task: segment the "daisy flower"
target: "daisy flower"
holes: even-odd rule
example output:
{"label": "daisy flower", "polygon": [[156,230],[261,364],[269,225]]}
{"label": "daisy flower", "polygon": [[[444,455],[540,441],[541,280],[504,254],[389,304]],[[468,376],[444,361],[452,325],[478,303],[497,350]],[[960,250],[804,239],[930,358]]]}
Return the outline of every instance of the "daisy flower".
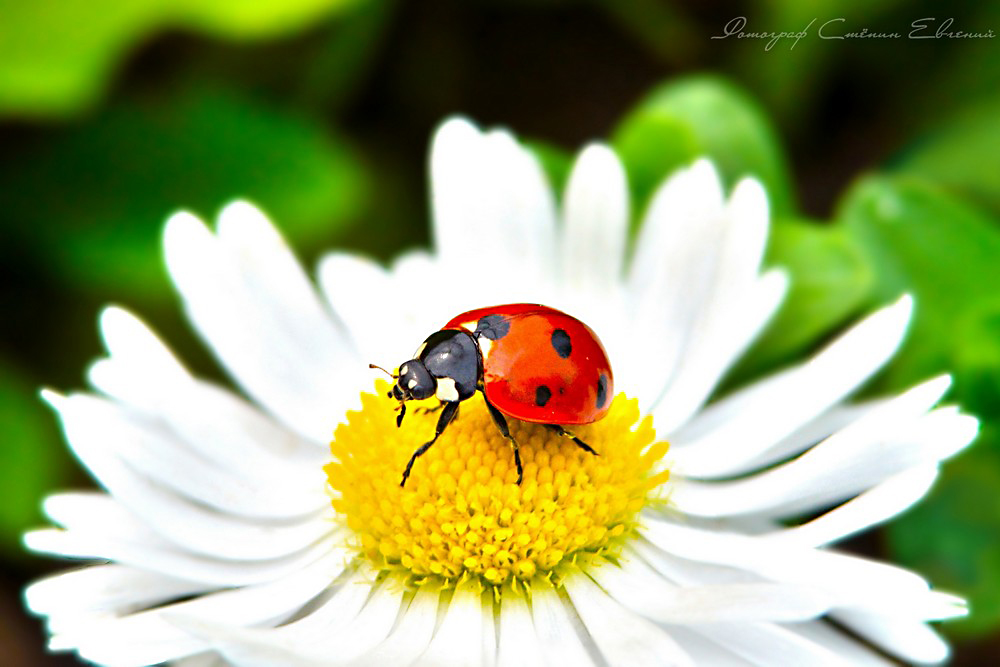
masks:
{"label": "daisy flower", "polygon": [[[758,181],[746,178],[727,196],[711,163],[700,161],[667,179],[652,199],[633,247],[627,240],[629,208],[625,170],[607,146],[590,145],[577,158],[560,204],[556,201],[535,158],[506,131],[485,132],[458,118],[439,128],[430,151],[434,250],[407,253],[386,269],[358,255],[331,253],[318,265],[318,292],[265,216],[246,202],[225,207],[214,232],[189,213],[174,214],[164,231],[167,266],[194,326],[242,392],[238,394],[193,376],[139,318],[115,306],[99,318],[108,354],[88,370],[93,392],[42,394],[61,419],[67,441],[104,491],[55,494],[44,505],[53,526],[25,536],[32,550],[85,561],[83,567],[36,582],[25,593],[30,610],[47,618],[51,646],[103,665],[533,665],[881,665],[942,662],[949,649],[927,622],[965,614],[964,602],[901,568],[837,551],[830,545],[901,513],[928,492],[941,463],[976,436],[977,421],[952,407],[937,407],[950,378],[935,377],[897,396],[848,403],[848,398],[892,356],[904,335],[913,303],[905,296],[859,322],[809,359],[726,395],[712,397],[721,379],[775,313],[788,287],[783,271],[761,269],[769,222],[766,195]],[[472,399],[400,488],[400,473],[414,449],[432,433],[435,416],[414,411],[397,430],[387,384],[367,366],[405,361],[419,342],[459,312],[519,300],[570,311],[598,333],[611,357],[618,393],[606,418],[576,430],[598,456],[536,425],[511,421],[524,461],[524,482],[518,486],[510,449],[479,399]]]}

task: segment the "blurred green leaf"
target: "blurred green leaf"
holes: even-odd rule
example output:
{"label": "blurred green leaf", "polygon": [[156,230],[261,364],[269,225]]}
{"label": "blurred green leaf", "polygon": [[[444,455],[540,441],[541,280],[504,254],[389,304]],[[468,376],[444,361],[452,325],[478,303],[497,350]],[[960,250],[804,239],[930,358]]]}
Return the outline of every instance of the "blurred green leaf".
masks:
{"label": "blurred green leaf", "polygon": [[190,29],[232,39],[266,38],[286,34],[301,28],[334,10],[359,0],[287,0],[281,3],[262,0],[218,0],[214,2],[195,0],[110,0],[97,5],[79,0],[0,0],[0,112],[27,115],[61,115],[73,113],[92,105],[107,85],[116,65],[126,52],[153,33],[166,28]]}
{"label": "blurred green leaf", "polygon": [[916,175],[948,188],[988,208],[995,214],[1000,215],[1000,96],[979,103],[946,122],[939,124],[936,130],[914,146],[902,156],[898,168],[899,173]]}
{"label": "blurred green leaf", "polygon": [[163,103],[147,104],[132,103],[108,110],[88,124],[50,136],[12,159],[19,167],[0,183],[0,206],[17,225],[16,231],[66,279],[85,287],[119,294],[151,296],[166,292],[167,284],[160,259],[160,230],[166,216],[182,207],[211,218],[218,208],[236,196],[254,200],[279,222],[284,233],[301,247],[326,238],[360,217],[369,186],[365,169],[342,141],[328,135],[319,124],[221,93],[195,93]]}
{"label": "blurred green leaf", "polygon": [[916,179],[901,177],[869,177],[860,182],[847,193],[838,213],[839,221],[857,242],[876,271],[871,304],[883,304],[908,290],[917,298],[914,320],[905,345],[884,376],[884,385],[899,388],[956,366],[955,352],[965,345],[960,324],[985,305],[997,304],[1000,281],[1000,229],[990,216],[935,187]]}
{"label": "blurred green leaf", "polygon": [[710,157],[719,169],[727,187],[732,187],[739,178],[749,175],[759,178],[767,188],[773,213],[780,216],[790,214],[794,205],[790,179],[780,143],[763,110],[747,95],[733,84],[715,77],[697,76],[666,84],[656,89],[623,120],[613,134],[613,143],[626,165],[637,210],[642,210],[656,186],[672,171],[702,156]]}
{"label": "blurred green leaf", "polygon": [[6,361],[0,360],[0,421],[4,426],[4,442],[0,450],[0,486],[4,494],[4,511],[0,513],[0,548],[6,558],[22,554],[21,534],[27,529],[41,525],[42,517],[40,509],[43,496],[67,480],[68,457],[59,439],[54,419],[37,396],[37,389]]}
{"label": "blurred green leaf", "polygon": [[767,265],[782,267],[790,274],[789,291],[777,315],[734,374],[735,379],[752,377],[800,355],[844,322],[861,307],[872,286],[873,274],[862,253],[850,236],[843,229],[832,226],[823,226],[805,221],[784,219],[775,221],[772,227],[766,261]]}
{"label": "blurred green leaf", "polygon": [[953,352],[954,369],[961,379],[960,394],[964,407],[979,415],[997,422],[1000,427],[1000,294],[995,301],[982,303],[970,308],[963,318],[956,323],[956,334],[961,343]]}

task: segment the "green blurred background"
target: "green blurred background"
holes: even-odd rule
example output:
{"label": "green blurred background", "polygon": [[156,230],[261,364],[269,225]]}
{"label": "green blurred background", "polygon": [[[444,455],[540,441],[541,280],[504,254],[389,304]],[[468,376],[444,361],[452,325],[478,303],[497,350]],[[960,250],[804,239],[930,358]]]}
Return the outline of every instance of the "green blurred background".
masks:
{"label": "green blurred background", "polygon": [[[19,533],[41,522],[39,501],[47,490],[91,484],[66,452],[53,418],[36,397],[37,387],[80,388],[86,363],[100,353],[95,314],[104,303],[119,302],[142,314],[196,371],[216,378],[222,375],[185,325],[161,263],[159,244],[164,217],[182,206],[209,217],[234,196],[250,197],[273,216],[308,266],[329,246],[354,248],[384,259],[428,240],[426,146],[433,128],[446,115],[461,111],[481,123],[509,125],[538,151],[556,188],[562,185],[573,149],[592,139],[610,140],[628,163],[637,218],[653,186],[671,169],[705,153],[716,159],[728,183],[749,172],[766,181],[776,216],[769,261],[789,267],[794,287],[776,323],[727,382],[733,387],[814,348],[858,315],[906,290],[917,294],[917,317],[903,352],[866,392],[896,390],[948,368],[956,378],[950,397],[984,420],[979,443],[947,467],[931,498],[890,527],[849,543],[857,551],[902,562],[972,600],[972,618],[943,627],[956,644],[956,665],[982,665],[1000,660],[1000,257],[1000,37],[908,39],[912,21],[934,17],[922,35],[946,32],[1000,33],[1000,4],[957,0],[948,4],[886,0],[803,3],[792,0],[737,4],[612,0],[299,0],[139,1],[0,0],[0,421],[6,428],[0,452],[2,594],[0,598],[0,650],[7,665],[72,665],[72,656],[45,656],[40,624],[23,613],[19,597],[23,582],[60,566],[23,553]],[[747,31],[799,31],[817,19],[799,42],[712,38],[734,17],[747,17]],[[820,40],[818,25],[839,18],[826,33],[899,32],[899,39]]]}

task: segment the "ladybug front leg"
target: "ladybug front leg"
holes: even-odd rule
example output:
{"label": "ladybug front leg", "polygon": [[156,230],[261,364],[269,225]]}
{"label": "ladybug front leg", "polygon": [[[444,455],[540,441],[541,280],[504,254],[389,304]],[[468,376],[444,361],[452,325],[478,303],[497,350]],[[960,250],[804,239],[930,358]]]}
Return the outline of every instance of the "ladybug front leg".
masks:
{"label": "ladybug front leg", "polygon": [[425,453],[435,442],[456,415],[459,407],[459,402],[444,402],[444,408],[439,418],[436,428],[435,434],[431,441],[425,443],[416,450],[409,460],[404,471],[400,485],[401,487],[405,486],[405,482],[410,474],[412,466],[417,458]]}
{"label": "ladybug front leg", "polygon": [[519,447],[516,441],[511,435],[504,415],[486,399],[486,404],[494,421],[501,433],[503,437],[508,439],[511,443],[513,447],[515,464],[518,475],[517,480],[518,485],[522,484],[523,474],[523,469],[519,451]]}
{"label": "ladybug front leg", "polygon": [[546,424],[545,426],[562,436],[572,439],[577,446],[592,454],[597,455],[597,452],[586,443],[571,433],[567,432],[563,427],[557,424]]}

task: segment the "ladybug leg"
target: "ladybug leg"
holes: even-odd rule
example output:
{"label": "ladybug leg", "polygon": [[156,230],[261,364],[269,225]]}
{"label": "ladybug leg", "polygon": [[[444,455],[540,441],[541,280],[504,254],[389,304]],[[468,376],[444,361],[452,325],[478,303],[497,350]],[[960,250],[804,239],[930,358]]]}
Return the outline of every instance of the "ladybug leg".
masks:
{"label": "ladybug leg", "polygon": [[560,435],[572,439],[577,446],[590,453],[598,456],[597,452],[586,443],[571,433],[568,432],[559,425],[557,424],[546,424],[545,426]]}
{"label": "ladybug leg", "polygon": [[486,404],[494,421],[501,433],[503,437],[509,440],[513,447],[514,457],[516,468],[518,474],[517,481],[518,486],[522,483],[523,475],[523,470],[522,463],[517,442],[510,434],[508,425],[503,414],[487,400]]}
{"label": "ladybug leg", "polygon": [[425,443],[415,450],[408,462],[404,471],[400,485],[401,487],[405,486],[405,482],[410,474],[412,466],[417,458],[425,453],[434,443],[457,414],[459,402],[446,402],[444,408],[439,418],[436,428],[434,437],[429,442]]}
{"label": "ladybug leg", "polygon": [[421,414],[431,414],[440,410],[445,406],[446,402],[442,401],[435,407],[430,407],[422,406],[414,408],[414,412]]}

